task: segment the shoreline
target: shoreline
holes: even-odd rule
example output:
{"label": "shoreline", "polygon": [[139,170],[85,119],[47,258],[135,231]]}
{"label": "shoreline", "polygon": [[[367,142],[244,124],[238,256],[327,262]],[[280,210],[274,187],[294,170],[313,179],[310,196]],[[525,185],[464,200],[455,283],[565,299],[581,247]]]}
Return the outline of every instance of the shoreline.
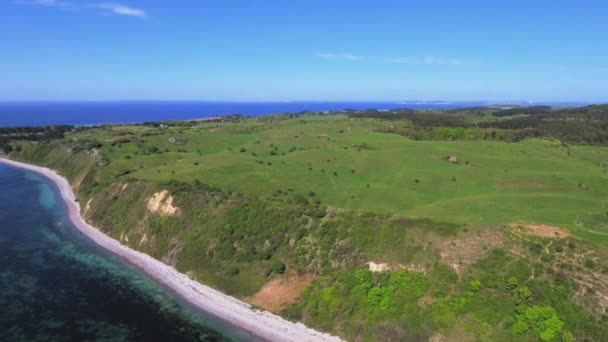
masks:
{"label": "shoreline", "polygon": [[132,249],[111,238],[86,222],[80,215],[80,206],[67,180],[52,169],[14,161],[0,156],[0,162],[5,164],[35,172],[53,182],[57,187],[68,210],[68,217],[77,229],[98,245],[120,257],[172,291],[193,306],[216,317],[265,340],[274,341],[341,341],[340,338],[308,328],[302,323],[294,323],[269,312],[252,308],[249,304],[196,281],[172,267],[144,253]]}

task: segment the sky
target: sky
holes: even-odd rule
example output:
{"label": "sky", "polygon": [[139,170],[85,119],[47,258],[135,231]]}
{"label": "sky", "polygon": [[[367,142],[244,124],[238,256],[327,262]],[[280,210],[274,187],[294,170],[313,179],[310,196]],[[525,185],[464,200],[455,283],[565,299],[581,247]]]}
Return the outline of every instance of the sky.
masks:
{"label": "sky", "polygon": [[0,101],[161,100],[282,101],[310,100],[343,101],[443,100],[448,101],[567,101],[608,102],[608,1],[517,0],[505,1],[420,1],[308,0],[304,1],[162,0],[106,2],[102,0],[3,0],[0,4]]}

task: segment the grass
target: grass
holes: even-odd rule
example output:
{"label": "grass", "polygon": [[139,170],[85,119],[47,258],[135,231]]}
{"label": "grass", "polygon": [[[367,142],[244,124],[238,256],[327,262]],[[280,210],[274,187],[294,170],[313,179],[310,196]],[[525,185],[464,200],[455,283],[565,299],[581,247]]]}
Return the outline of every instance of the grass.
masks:
{"label": "grass", "polygon": [[[299,302],[282,310],[282,315],[353,340],[425,340],[438,333],[450,340],[527,341],[549,336],[544,321],[530,320],[521,313],[541,310],[553,318],[553,341],[567,341],[569,334],[592,341],[606,340],[608,316],[595,315],[593,307],[608,288],[605,244],[608,240],[607,190],[608,150],[604,146],[566,145],[550,139],[528,139],[515,144],[498,141],[415,141],[396,134],[378,133],[378,129],[409,123],[338,116],[309,115],[290,119],[285,116],[251,118],[235,123],[200,123],[191,127],[108,126],[71,132],[65,139],[42,144],[25,142],[16,157],[55,168],[70,179],[82,203],[94,201],[88,217],[101,229],[124,242],[161,260],[176,251],[175,267],[198,280],[241,298],[249,298],[280,272],[317,274],[318,278],[302,293]],[[564,240],[515,235],[506,225],[531,223],[553,225],[570,230],[575,237]],[[161,189],[171,193],[182,215],[166,217],[150,213],[145,202]],[[389,271],[371,274],[367,269],[367,261],[392,265]],[[520,289],[531,293],[524,302],[520,297]],[[458,163],[447,162],[448,156],[456,156]],[[100,150],[90,148],[102,143]]]}
{"label": "grass", "polygon": [[[546,140],[529,140],[512,144],[494,141],[413,141],[400,136],[374,132],[377,128],[391,123],[380,120],[309,116],[301,119],[269,121],[248,120],[242,123],[208,123],[189,128],[154,129],[133,126],[101,129],[95,133],[77,134],[71,138],[100,140],[104,145],[100,151],[111,161],[102,173],[107,183],[115,180],[111,177],[128,168],[133,171],[127,176],[159,182],[178,179],[187,181],[197,179],[205,183],[225,189],[263,197],[272,197],[277,190],[291,189],[300,194],[316,193],[315,199],[331,206],[378,213],[388,213],[442,221],[478,225],[494,225],[522,221],[557,225],[571,229],[575,228],[577,217],[606,212],[605,200],[608,178],[601,163],[608,158],[608,148],[596,146],[563,146],[558,142]],[[132,142],[110,146],[119,136],[131,137]],[[457,156],[458,164],[447,163],[446,156]],[[152,146],[168,153],[148,153]]]}

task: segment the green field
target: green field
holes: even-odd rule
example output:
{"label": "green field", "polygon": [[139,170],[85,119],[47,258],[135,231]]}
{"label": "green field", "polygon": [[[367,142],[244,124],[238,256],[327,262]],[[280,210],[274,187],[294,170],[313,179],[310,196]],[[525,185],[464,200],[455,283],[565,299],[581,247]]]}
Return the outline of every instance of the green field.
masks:
{"label": "green field", "polygon": [[[255,293],[276,278],[316,279],[293,301],[282,305],[279,314],[352,340],[426,340],[434,336],[451,341],[532,341],[601,341],[608,337],[608,265],[605,261],[608,254],[608,145],[588,143],[585,139],[602,141],[604,132],[594,130],[595,122],[571,126],[571,117],[558,124],[552,111],[542,127],[531,118],[531,128],[514,128],[524,116],[517,114],[513,118],[491,117],[492,109],[473,115],[473,109],[460,114],[415,112],[411,118],[386,119],[346,113],[334,115],[279,115],[256,118],[232,118],[210,122],[170,122],[159,124],[70,128],[63,138],[40,142],[16,141],[11,157],[55,168],[70,179],[84,208],[84,216],[115,239],[172,264],[198,280],[256,304]],[[180,214],[164,215],[152,212],[146,204],[162,190],[171,194]],[[536,236],[525,230],[530,225],[544,225],[573,236]],[[368,262],[387,265],[381,273],[368,270]],[[423,122],[429,118],[442,123],[434,126]],[[500,126],[494,130],[477,124]]]}
{"label": "green field", "polygon": [[[517,143],[465,141],[413,141],[396,135],[377,133],[375,129],[388,123],[371,119],[354,119],[341,116],[327,118],[311,116],[296,120],[282,120],[259,122],[253,119],[245,123],[204,124],[191,128],[174,128],[163,130],[120,127],[93,132],[92,137],[102,142],[109,142],[126,132],[152,134],[126,144],[106,145],[100,150],[111,162],[104,172],[106,182],[114,182],[113,176],[126,169],[134,170],[127,176],[161,182],[173,179],[189,181],[196,179],[207,184],[258,196],[272,197],[277,191],[291,189],[306,196],[312,191],[322,203],[335,207],[424,218],[475,225],[497,225],[523,221],[558,225],[573,229],[578,216],[607,212],[608,176],[605,172],[604,161],[608,161],[608,148],[601,146],[562,146],[558,141],[531,139]],[[87,139],[91,133],[73,135],[72,139]],[[447,156],[457,156],[458,164],[447,162]],[[152,147],[159,149],[163,153],[149,153]],[[169,140],[183,141],[185,145],[177,145]]]}

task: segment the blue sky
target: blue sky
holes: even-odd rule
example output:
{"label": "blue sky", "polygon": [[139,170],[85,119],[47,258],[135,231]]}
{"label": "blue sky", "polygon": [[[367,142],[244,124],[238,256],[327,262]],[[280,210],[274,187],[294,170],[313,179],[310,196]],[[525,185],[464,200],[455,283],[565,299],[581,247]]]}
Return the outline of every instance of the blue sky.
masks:
{"label": "blue sky", "polygon": [[355,1],[269,1],[193,0],[121,1],[117,2],[64,0],[8,0],[0,3],[0,100],[121,100],[128,99],[272,101],[297,100],[514,100],[607,102],[608,96],[608,1]]}

